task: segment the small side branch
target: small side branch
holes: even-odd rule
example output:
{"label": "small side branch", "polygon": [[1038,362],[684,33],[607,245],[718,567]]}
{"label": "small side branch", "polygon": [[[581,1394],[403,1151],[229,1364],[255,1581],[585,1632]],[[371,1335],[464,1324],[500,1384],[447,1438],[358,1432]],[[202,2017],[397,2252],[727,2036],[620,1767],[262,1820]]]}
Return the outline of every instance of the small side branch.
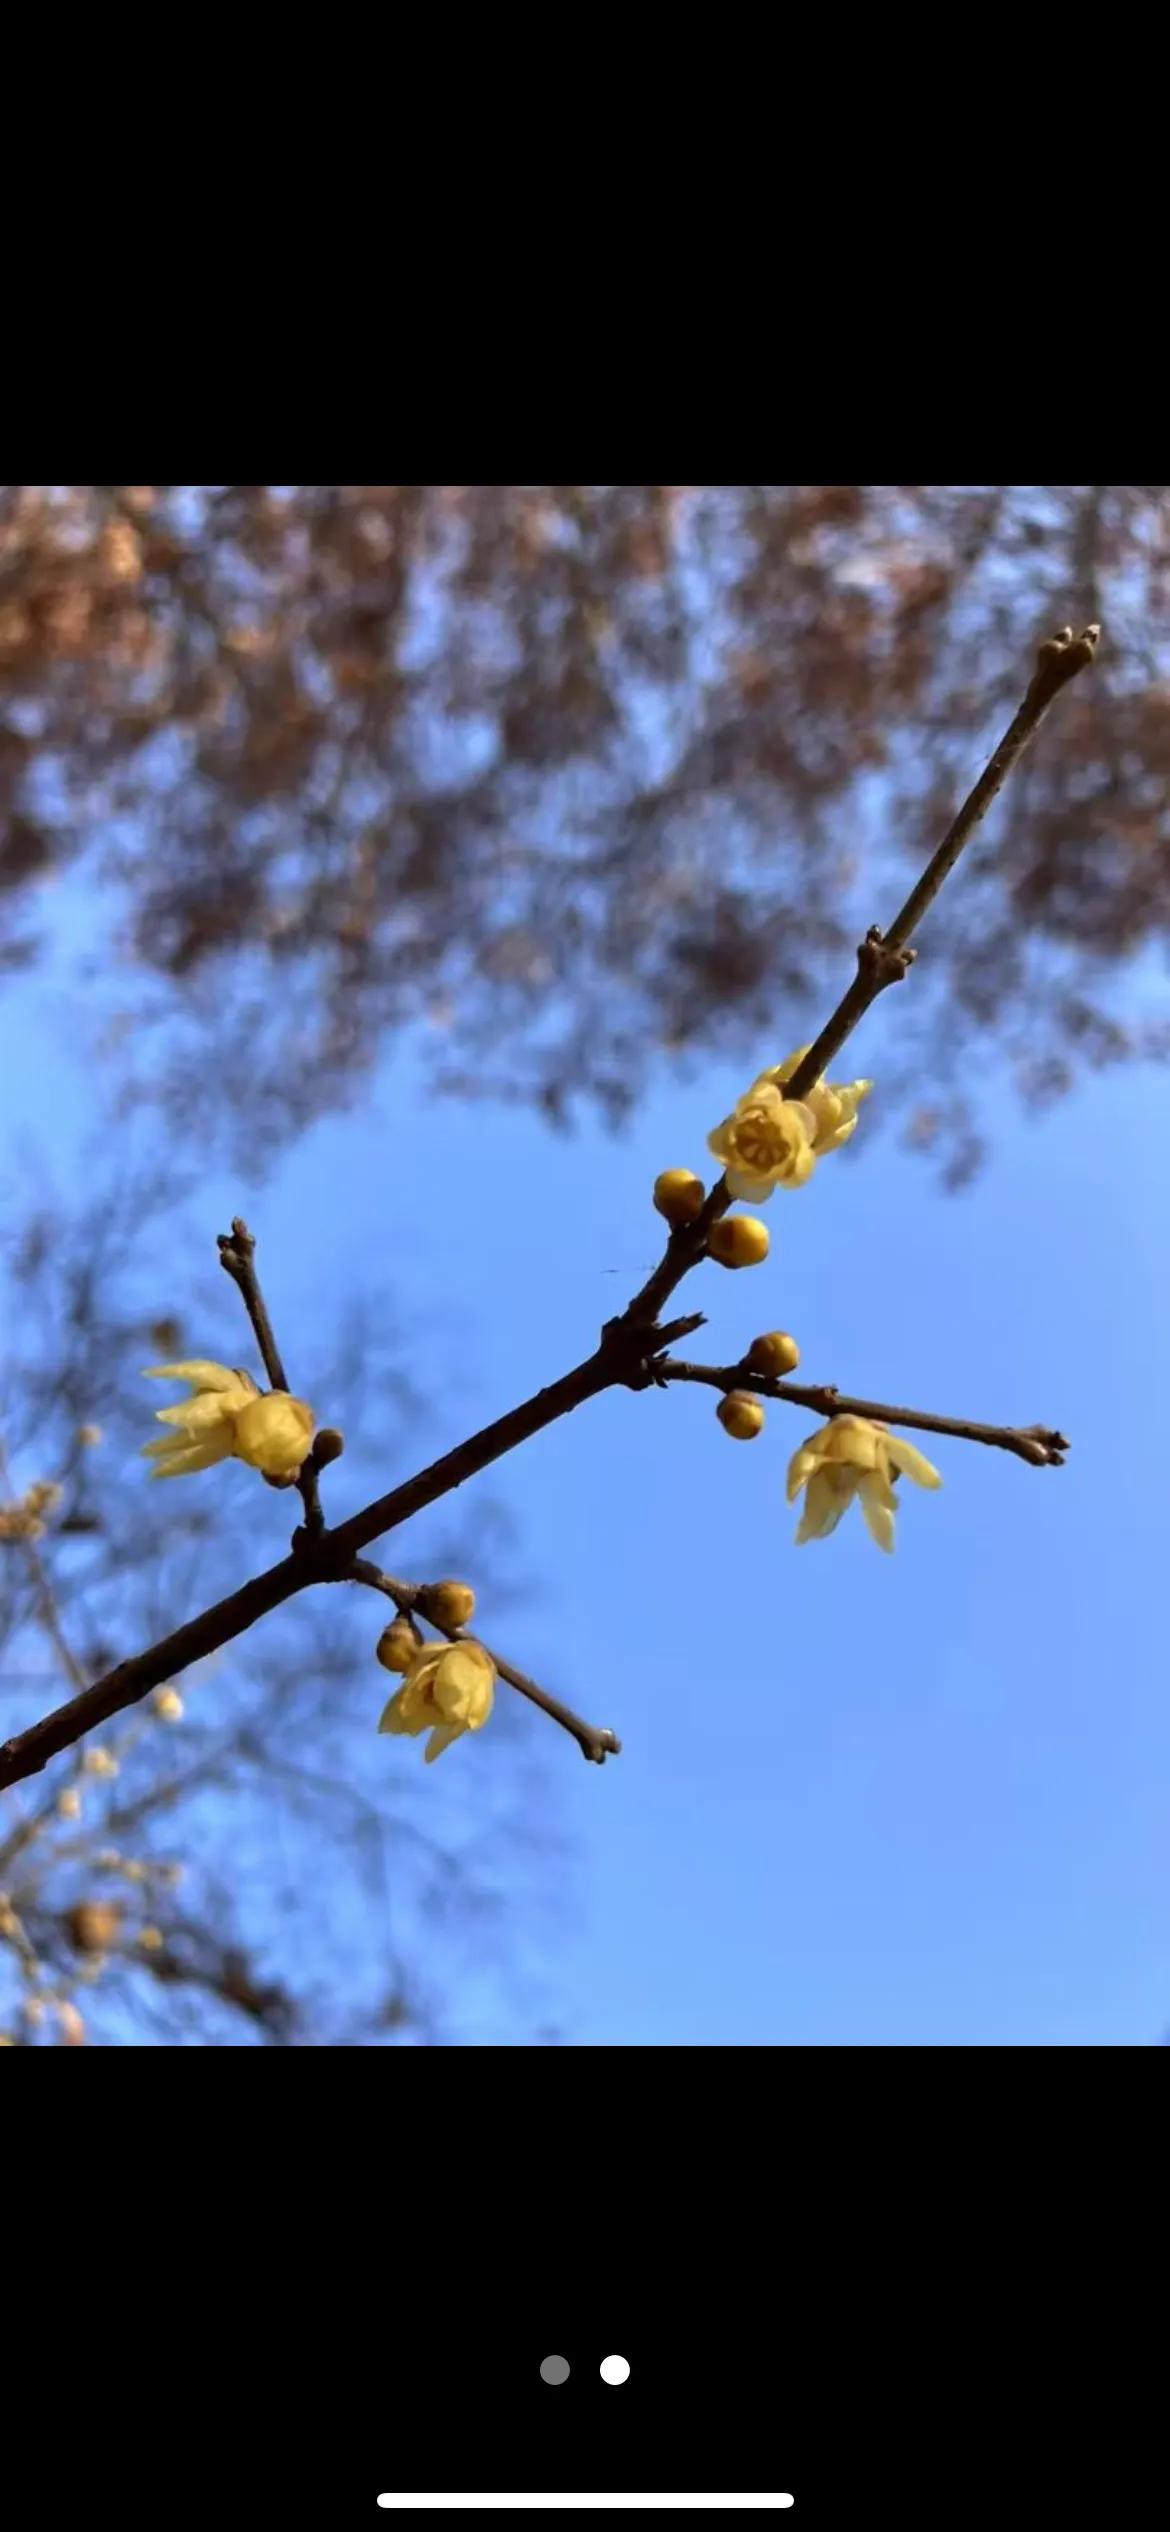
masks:
{"label": "small side branch", "polygon": [[804,1408],[827,1420],[847,1413],[877,1423],[925,1431],[1003,1448],[1033,1466],[1062,1465],[1071,1443],[1060,1432],[1037,1425],[1026,1428],[1013,1428],[949,1417],[841,1395],[835,1386],[797,1384],[754,1372],[744,1365],[722,1367],[698,1365],[668,1360],[657,1366],[660,1385],[676,1382],[702,1384],[727,1393],[739,1389]]}
{"label": "small side branch", "polygon": [[[255,1240],[242,1218],[234,1216],[230,1235],[217,1235],[220,1263],[241,1292],[271,1389],[292,1394],[255,1269]],[[336,1452],[319,1453],[316,1443],[295,1481],[304,1506],[306,1525],[310,1537],[318,1537],[326,1526],[318,1488],[318,1469],[327,1457],[337,1456]],[[282,1489],[288,1480],[266,1478],[266,1482]]]}
{"label": "small side branch", "polygon": [[459,1641],[471,1636],[488,1652],[500,1677],[573,1736],[586,1759],[599,1764],[608,1756],[621,1753],[621,1743],[614,1731],[588,1723],[487,1645],[476,1628],[442,1626],[427,1607],[427,1587],[390,1577],[368,1559],[355,1558],[343,1579],[353,1579],[385,1594],[401,1612],[413,1616],[417,1612],[450,1641]]}

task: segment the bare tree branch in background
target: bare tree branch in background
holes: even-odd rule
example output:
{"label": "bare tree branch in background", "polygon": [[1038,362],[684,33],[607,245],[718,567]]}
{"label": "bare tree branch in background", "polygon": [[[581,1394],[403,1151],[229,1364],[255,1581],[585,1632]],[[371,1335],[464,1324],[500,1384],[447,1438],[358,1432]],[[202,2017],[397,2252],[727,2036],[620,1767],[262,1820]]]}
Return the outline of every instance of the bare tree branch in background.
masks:
{"label": "bare tree branch in background", "polygon": [[[456,1786],[440,1811],[388,1777],[377,1802],[353,1787],[352,1737],[370,1732],[371,1624],[338,1593],[322,1626],[300,1611],[294,1643],[277,1637],[193,1667],[179,1690],[169,1681],[42,1785],[0,1807],[0,2038],[20,2045],[112,2041],[288,2044],[425,2042],[452,2033],[451,2001],[428,1971],[425,1925],[436,1904],[465,1914],[478,1968],[508,1986],[512,1932],[529,1881],[547,1906],[543,1856],[531,1830],[521,1749],[465,1813]],[[0,1365],[0,1708],[13,1717],[101,1671],[119,1637],[156,1634],[167,1606],[191,1598],[231,1561],[232,1543],[214,1506],[138,1481],[143,1354],[172,1351],[217,1291],[211,1273],[193,1278],[179,1318],[152,1319],[151,1292],[174,1288],[175,1184],[172,1169],[88,1199],[76,1216],[51,1203],[8,1238],[1,1264],[14,1347]],[[337,1347],[309,1367],[343,1408],[360,1392],[383,1449],[411,1401],[397,1362],[393,1312],[383,1291],[372,1314],[353,1291]],[[489,1508],[476,1525],[477,1562],[491,1561],[500,1598],[508,1598],[507,1544]],[[449,1526],[434,1548],[441,1561],[459,1561],[467,1543]],[[248,1526],[265,1527],[253,1500]]]}

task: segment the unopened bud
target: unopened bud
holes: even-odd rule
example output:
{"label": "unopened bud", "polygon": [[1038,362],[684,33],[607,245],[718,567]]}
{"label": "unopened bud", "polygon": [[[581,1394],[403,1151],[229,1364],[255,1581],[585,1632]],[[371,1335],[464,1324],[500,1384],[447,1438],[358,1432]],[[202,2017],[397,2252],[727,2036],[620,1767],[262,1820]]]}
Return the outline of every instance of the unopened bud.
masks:
{"label": "unopened bud", "polygon": [[752,1393],[736,1391],[723,1398],[717,1409],[717,1416],[725,1431],[733,1438],[746,1440],[757,1437],[764,1424],[764,1407]]}
{"label": "unopened bud", "polygon": [[406,1615],[399,1615],[384,1630],[378,1640],[376,1651],[378,1662],[389,1671],[402,1674],[406,1673],[420,1648],[421,1639]]}
{"label": "unopened bud", "polygon": [[79,1903],[69,1911],[67,1921],[74,1947],[85,1954],[101,1954],[111,1949],[118,1939],[122,1912],[116,1902],[91,1900]]}
{"label": "unopened bud", "polygon": [[655,1207],[672,1228],[693,1222],[702,1209],[706,1193],[702,1180],[693,1172],[678,1167],[661,1172],[654,1182],[653,1201]]}
{"label": "unopened bud", "polygon": [[73,2046],[84,2045],[85,2033],[84,2020],[77,2006],[70,2000],[66,1999],[58,2002],[56,2009],[57,2020],[63,2044]]}
{"label": "unopened bud", "polygon": [[328,1465],[341,1457],[345,1447],[344,1436],[338,1428],[326,1427],[317,1432],[311,1457],[318,1468]]}
{"label": "unopened bud", "polygon": [[775,1331],[757,1336],[752,1342],[746,1357],[747,1366],[754,1371],[771,1376],[783,1377],[792,1372],[799,1366],[800,1350],[793,1336],[784,1332]]}
{"label": "unopened bud", "polygon": [[160,1929],[152,1925],[146,1925],[140,1931],[138,1937],[139,1948],[150,1953],[156,1953],[164,1947],[164,1937]]}
{"label": "unopened bud", "polygon": [[82,1762],[83,1772],[91,1776],[108,1778],[118,1775],[118,1762],[108,1751],[100,1747],[90,1748],[84,1755]]}
{"label": "unopened bud", "polygon": [[67,1820],[76,1820],[80,1818],[82,1810],[81,1796],[77,1788],[67,1787],[58,1797],[56,1805],[57,1816]]}
{"label": "unopened bud", "polygon": [[184,1711],[183,1698],[173,1687],[165,1686],[155,1691],[152,1700],[153,1709],[158,1718],[166,1722],[176,1722],[182,1718]]}
{"label": "unopened bud", "polygon": [[435,1625],[443,1629],[454,1629],[467,1624],[473,1616],[477,1599],[472,1588],[464,1582],[453,1579],[443,1579],[427,1588],[423,1601],[425,1612]]}
{"label": "unopened bud", "polygon": [[769,1253],[770,1236],[766,1225],[754,1216],[726,1216],[713,1225],[708,1237],[709,1254],[715,1261],[728,1268],[748,1267],[763,1261]]}

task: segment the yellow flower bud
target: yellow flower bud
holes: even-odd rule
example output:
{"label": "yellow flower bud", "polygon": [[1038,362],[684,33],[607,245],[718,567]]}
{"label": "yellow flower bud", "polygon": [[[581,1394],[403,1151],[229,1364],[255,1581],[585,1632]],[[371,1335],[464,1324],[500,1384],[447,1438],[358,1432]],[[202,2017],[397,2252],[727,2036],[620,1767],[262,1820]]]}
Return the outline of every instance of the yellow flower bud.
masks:
{"label": "yellow flower bud", "polygon": [[759,1373],[779,1377],[787,1376],[799,1366],[800,1350],[794,1338],[789,1334],[777,1331],[757,1336],[750,1347],[746,1359],[748,1367]]}
{"label": "yellow flower bud", "polygon": [[79,1903],[69,1912],[66,1920],[75,1948],[83,1953],[98,1954],[108,1952],[117,1941],[121,1922],[121,1909],[115,1901],[88,1900]]}
{"label": "yellow flower bud", "polygon": [[733,1438],[746,1440],[757,1437],[764,1424],[764,1409],[761,1401],[749,1392],[731,1392],[722,1399],[717,1409],[717,1416],[725,1431]]}
{"label": "yellow flower bud", "polygon": [[83,2018],[77,2006],[71,2000],[65,1999],[57,2002],[56,2013],[62,2044],[76,2046],[84,2044],[85,2026]]}
{"label": "yellow flower bud", "polygon": [[86,1752],[82,1761],[83,1772],[91,1776],[108,1778],[118,1775],[118,1762],[108,1751],[101,1747],[93,1747]]}
{"label": "yellow flower bud", "polygon": [[389,1671],[401,1674],[408,1672],[415,1655],[420,1649],[420,1639],[406,1616],[400,1614],[384,1630],[378,1640],[376,1654],[379,1663]]}
{"label": "yellow flower bud", "polygon": [[767,1226],[753,1216],[727,1216],[714,1224],[709,1235],[709,1253],[715,1261],[728,1268],[747,1267],[763,1261],[769,1252],[770,1240]]}
{"label": "yellow flower bud", "polygon": [[76,1788],[66,1788],[57,1799],[56,1810],[59,1817],[68,1820],[76,1820],[80,1818],[82,1809],[81,1795]]}
{"label": "yellow flower bud", "polygon": [[164,1947],[164,1937],[161,1931],[153,1925],[146,1925],[140,1930],[138,1938],[139,1947],[146,1952],[156,1953]]}
{"label": "yellow flower bud", "polygon": [[423,1603],[425,1613],[437,1627],[452,1629],[468,1624],[477,1605],[475,1594],[470,1586],[459,1580],[443,1579],[428,1588]]}
{"label": "yellow flower bud", "polygon": [[304,1462],[313,1439],[314,1417],[311,1406],[283,1392],[274,1390],[249,1402],[234,1415],[233,1454],[266,1475],[280,1478],[295,1477]]}
{"label": "yellow flower bud", "polygon": [[692,1222],[702,1209],[706,1193],[702,1180],[691,1171],[677,1168],[664,1171],[654,1180],[653,1205],[673,1228]]}
{"label": "yellow flower bud", "polygon": [[172,1687],[164,1686],[155,1691],[152,1700],[153,1709],[158,1718],[166,1722],[176,1722],[182,1718],[184,1711],[182,1696]]}

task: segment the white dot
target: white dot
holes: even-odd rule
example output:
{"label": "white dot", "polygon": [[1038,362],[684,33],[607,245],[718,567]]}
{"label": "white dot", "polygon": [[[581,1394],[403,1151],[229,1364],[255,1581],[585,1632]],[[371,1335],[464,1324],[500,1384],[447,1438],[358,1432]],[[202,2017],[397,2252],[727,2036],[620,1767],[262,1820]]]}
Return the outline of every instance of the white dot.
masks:
{"label": "white dot", "polygon": [[603,2359],[600,2366],[600,2372],[603,2380],[609,2384],[621,2384],[628,2380],[631,2368],[628,2361],[620,2355],[611,2355]]}

